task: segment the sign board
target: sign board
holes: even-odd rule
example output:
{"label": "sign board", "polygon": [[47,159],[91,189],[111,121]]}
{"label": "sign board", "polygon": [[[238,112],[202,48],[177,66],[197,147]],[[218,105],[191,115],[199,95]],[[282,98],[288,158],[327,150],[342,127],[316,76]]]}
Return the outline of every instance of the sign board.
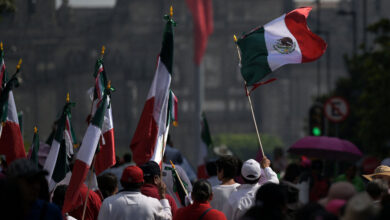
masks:
{"label": "sign board", "polygon": [[332,97],[328,99],[324,105],[324,112],[327,119],[333,122],[337,123],[345,120],[349,113],[349,105],[347,101],[344,98],[340,97]]}

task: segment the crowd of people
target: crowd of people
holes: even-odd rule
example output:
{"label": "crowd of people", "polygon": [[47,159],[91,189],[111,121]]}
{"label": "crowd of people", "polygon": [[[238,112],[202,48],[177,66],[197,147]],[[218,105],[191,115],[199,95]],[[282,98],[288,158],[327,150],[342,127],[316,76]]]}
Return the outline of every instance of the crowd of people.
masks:
{"label": "crowd of people", "polygon": [[[183,168],[166,163],[158,164],[152,160],[139,166],[132,163],[131,154],[126,154],[121,162],[99,175],[94,184],[87,180],[80,190],[81,205],[76,206],[68,213],[61,213],[68,182],[60,182],[51,193],[46,178],[47,172],[27,159],[17,159],[7,166],[3,162],[0,177],[0,219],[80,219],[93,220],[132,219],[223,220],[250,220],[254,219],[291,220],[328,220],[369,220],[390,219],[390,166],[379,165],[370,174],[362,175],[358,174],[358,167],[354,164],[345,164],[341,174],[331,177],[324,175],[324,165],[322,160],[310,160],[303,157],[298,161],[289,164],[278,161],[280,157],[275,157],[275,167],[266,156],[259,161],[250,159],[243,162],[235,156],[225,155],[207,163],[209,177],[205,179],[191,180]],[[184,188],[185,195],[180,195],[178,187]],[[180,176],[180,184],[175,184],[176,175]]]}

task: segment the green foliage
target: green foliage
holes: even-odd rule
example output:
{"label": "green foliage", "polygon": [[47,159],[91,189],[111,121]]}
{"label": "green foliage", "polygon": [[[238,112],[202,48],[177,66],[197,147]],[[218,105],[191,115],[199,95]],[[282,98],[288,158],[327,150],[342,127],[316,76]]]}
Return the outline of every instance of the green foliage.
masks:
{"label": "green foliage", "polygon": [[[366,152],[371,154],[382,155],[388,150],[390,142],[390,118],[388,115],[390,111],[390,22],[388,19],[383,19],[378,22],[368,27],[367,31],[373,34],[375,37],[372,43],[372,47],[360,54],[350,57],[345,58],[350,77],[338,80],[335,91],[328,96],[337,95],[342,96],[348,100],[350,104],[350,114],[345,122],[340,123],[338,131],[340,138],[349,139]],[[336,131],[336,125],[330,123],[330,133],[334,135]]]}
{"label": "green foliage", "polygon": [[[246,160],[251,158],[255,158],[257,153],[259,149],[258,139],[256,133],[235,134],[231,133],[225,133],[219,134],[213,136],[215,146],[219,146],[223,145],[227,146],[230,150],[242,160]],[[261,134],[261,138],[263,147],[266,154],[271,154],[273,150],[277,147],[283,147],[283,143],[280,138],[272,135],[265,134]]]}
{"label": "green foliage", "polygon": [[15,5],[14,0],[0,0],[0,14],[6,12],[14,12],[15,10]]}

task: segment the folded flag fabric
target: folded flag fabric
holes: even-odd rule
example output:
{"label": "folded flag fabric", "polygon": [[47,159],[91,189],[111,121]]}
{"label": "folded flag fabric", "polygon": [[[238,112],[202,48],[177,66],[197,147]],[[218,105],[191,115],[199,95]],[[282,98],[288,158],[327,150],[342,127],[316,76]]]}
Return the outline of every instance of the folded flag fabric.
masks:
{"label": "folded flag fabric", "polygon": [[134,160],[138,166],[150,160],[154,161],[161,165],[164,152],[164,148],[167,137],[167,133],[169,129],[169,113],[168,104],[171,80],[173,61],[174,43],[173,26],[175,24],[171,18],[168,18],[163,35],[163,41],[154,78],[151,86],[136,130],[130,145],[130,149],[132,150]]}
{"label": "folded flag fabric", "polygon": [[263,26],[254,29],[240,38],[237,42],[241,52],[241,73],[248,87],[258,82],[270,73],[282,66],[286,64],[304,63],[313,61],[321,57],[327,47],[326,42],[318,36],[309,30],[306,20],[312,8],[310,7],[303,7],[294,10],[277,18]]}

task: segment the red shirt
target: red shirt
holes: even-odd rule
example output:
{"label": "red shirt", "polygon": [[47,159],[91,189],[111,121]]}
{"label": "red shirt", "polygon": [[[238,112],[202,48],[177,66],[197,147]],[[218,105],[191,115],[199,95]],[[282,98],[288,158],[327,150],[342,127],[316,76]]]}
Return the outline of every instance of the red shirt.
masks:
{"label": "red shirt", "polygon": [[[143,195],[155,198],[159,200],[161,200],[161,198],[158,192],[158,189],[156,185],[145,183],[141,188],[141,192]],[[165,195],[170,205],[172,215],[173,217],[177,210],[177,206],[175,202],[175,201],[170,195],[167,194]]]}
{"label": "red shirt", "polygon": [[97,220],[101,204],[102,203],[100,198],[98,194],[91,190],[90,191],[88,188],[84,183],[80,189],[80,195],[82,198],[83,204],[69,212],[69,215],[77,219],[82,219],[83,212],[85,200],[87,193],[88,190],[89,190],[88,197],[88,200],[85,215],[85,220]]}
{"label": "red shirt", "polygon": [[[173,219],[176,220],[198,220],[201,215],[208,209],[212,207],[210,205],[208,202],[204,203],[194,202],[193,204],[186,207],[181,208],[177,210],[176,214]],[[215,209],[212,209],[206,213],[207,214],[203,216],[202,220],[226,220],[224,213]]]}

